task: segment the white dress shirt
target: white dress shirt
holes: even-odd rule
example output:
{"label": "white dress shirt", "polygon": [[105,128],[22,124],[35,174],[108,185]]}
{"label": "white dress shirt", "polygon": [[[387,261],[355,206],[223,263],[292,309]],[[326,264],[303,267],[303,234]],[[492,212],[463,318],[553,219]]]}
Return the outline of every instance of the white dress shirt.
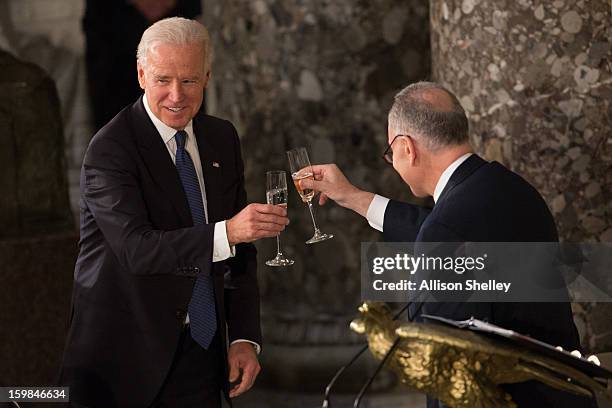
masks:
{"label": "white dress shirt", "polygon": [[[191,119],[184,129],[187,134],[185,145],[185,150],[189,153],[195,168],[203,201],[206,219],[208,223],[207,203],[203,173],[197,143],[193,129],[193,123]],[[235,255],[235,247],[230,245],[227,237],[226,224],[226,220],[215,223],[213,242],[213,249],[212,262],[218,262],[227,259]],[[176,153],[177,147],[175,137],[177,130],[168,126],[153,114],[148,104],[146,93],[143,97],[143,104],[148,115],[161,137],[174,163],[176,164]],[[255,346],[257,353],[261,352],[258,344],[248,340],[239,339],[231,343],[240,342],[247,342],[251,343]],[[185,323],[189,323],[189,315],[187,314]]]}
{"label": "white dress shirt", "polygon": [[[366,218],[371,226],[381,232],[383,232],[384,219],[385,211],[389,201],[389,199],[379,195],[375,195],[374,198],[368,208]],[[452,175],[463,162],[473,154],[471,152],[465,154],[458,158],[444,170],[436,184],[433,195],[434,203],[437,202],[442,192],[446,186]]]}

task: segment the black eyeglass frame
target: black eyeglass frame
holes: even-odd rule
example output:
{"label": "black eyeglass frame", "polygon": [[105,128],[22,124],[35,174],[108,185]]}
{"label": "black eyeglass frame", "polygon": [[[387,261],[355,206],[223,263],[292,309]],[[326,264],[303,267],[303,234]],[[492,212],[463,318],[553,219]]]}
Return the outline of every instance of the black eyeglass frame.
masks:
{"label": "black eyeglass frame", "polygon": [[382,155],[383,160],[389,165],[393,165],[393,151],[391,147],[395,141],[398,137],[410,137],[409,135],[399,134],[393,138],[391,142],[387,147]]}

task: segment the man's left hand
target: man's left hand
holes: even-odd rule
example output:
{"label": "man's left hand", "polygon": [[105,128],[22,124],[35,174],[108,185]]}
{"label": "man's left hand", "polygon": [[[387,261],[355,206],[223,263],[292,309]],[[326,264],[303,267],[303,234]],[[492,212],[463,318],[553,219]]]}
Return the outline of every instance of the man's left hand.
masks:
{"label": "man's left hand", "polygon": [[242,370],[242,376],[239,383],[230,390],[229,396],[233,398],[238,396],[250,389],[261,369],[257,357],[255,350],[252,344],[248,342],[239,342],[232,344],[229,348],[228,356],[229,370],[229,379],[230,383],[235,382],[239,379]]}

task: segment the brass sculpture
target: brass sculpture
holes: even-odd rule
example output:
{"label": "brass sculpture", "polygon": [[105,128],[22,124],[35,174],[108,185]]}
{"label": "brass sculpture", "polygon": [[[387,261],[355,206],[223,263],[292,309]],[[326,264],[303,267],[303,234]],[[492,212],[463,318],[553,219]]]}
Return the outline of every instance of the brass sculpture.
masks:
{"label": "brass sculpture", "polygon": [[606,390],[605,386],[583,373],[567,365],[550,358],[531,353],[472,332],[439,325],[423,323],[401,323],[392,319],[391,311],[386,304],[365,302],[360,308],[361,316],[350,324],[355,332],[367,335],[370,350],[376,358],[382,359],[399,335],[400,342],[388,361],[388,366],[398,374],[401,382],[416,391],[429,394],[453,408],[477,408],[484,407],[517,408],[511,397],[497,385],[535,380],[565,391],[589,397]]}

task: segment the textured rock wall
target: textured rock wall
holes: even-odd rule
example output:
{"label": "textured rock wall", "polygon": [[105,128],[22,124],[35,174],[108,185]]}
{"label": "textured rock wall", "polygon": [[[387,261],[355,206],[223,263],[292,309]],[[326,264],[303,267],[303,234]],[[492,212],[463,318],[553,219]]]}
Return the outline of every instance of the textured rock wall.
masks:
{"label": "textured rock wall", "polygon": [[[470,117],[472,139],[477,151],[488,159],[500,161],[525,177],[543,194],[557,221],[562,239],[573,242],[596,241],[612,241],[612,93],[611,52],[612,42],[611,5],[607,0],[578,1],[498,0],[431,0],[432,55],[433,75],[457,94]],[[608,327],[612,314],[607,306],[576,305],[576,315],[586,346],[595,350],[612,349],[612,336]]]}
{"label": "textured rock wall", "polygon": [[75,225],[78,225],[79,178],[81,163],[86,147],[93,134],[94,127],[91,118],[85,80],[85,73],[83,60],[84,40],[81,28],[81,19],[86,1],[78,0],[0,0],[0,43],[4,49],[20,59],[33,63],[44,69],[54,80],[59,94],[63,128],[65,152],[72,212],[75,216]]}
{"label": "textured rock wall", "polygon": [[31,386],[56,385],[68,326],[70,307],[70,296],[72,285],[72,272],[77,252],[76,242],[78,238],[74,232],[63,232],[58,233],[0,240],[0,303],[2,307],[0,314],[0,360],[2,364],[0,375],[0,386],[18,385]]}
{"label": "textured rock wall", "polygon": [[3,74],[0,84],[0,186],[1,195],[0,204],[0,302],[2,309],[0,316],[0,360],[2,364],[1,385],[53,385],[59,368],[70,304],[70,291],[77,239],[69,206],[59,101],[54,82],[42,69],[33,64],[23,62],[0,50],[0,70]]}
{"label": "textured rock wall", "polygon": [[72,228],[72,216],[70,212],[64,157],[64,144],[58,96],[54,82],[43,70],[33,64],[26,63],[15,58],[10,54],[0,49],[0,69],[3,73],[0,84],[0,188],[3,192],[0,199],[0,238],[21,236],[44,233]]}
{"label": "textured rock wall", "polygon": [[[386,114],[395,93],[409,82],[427,77],[429,72],[428,6],[426,2],[399,2],[384,0],[372,2],[347,0],[331,1],[264,0],[250,1],[206,1],[204,17],[214,39],[216,58],[213,67],[213,80],[207,91],[208,112],[230,119],[238,128],[243,143],[248,193],[251,201],[265,201],[265,170],[288,168],[285,150],[302,145],[309,147],[312,162],[337,162],[353,182],[367,189],[407,199],[409,194],[399,178],[380,158],[386,144]],[[273,269],[262,264],[276,251],[274,239],[258,242],[262,295],[264,339],[269,357],[271,345],[294,347],[333,347],[358,341],[348,330],[348,322],[354,316],[360,293],[359,250],[361,241],[381,239],[360,216],[331,204],[316,210],[316,216],[322,230],[336,235],[333,240],[308,246],[303,243],[313,234],[307,207],[300,202],[291,185],[289,211],[291,224],[281,236],[284,251],[297,261],[291,268]],[[318,355],[305,351],[298,355],[288,351],[293,360],[303,357],[306,365],[338,367],[344,355],[335,348]],[[292,375],[289,368],[279,380],[285,380]],[[274,368],[264,362],[268,374]]]}
{"label": "textured rock wall", "polygon": [[70,297],[77,239],[68,199],[66,170],[70,184],[73,208],[77,209],[78,193],[78,174],[85,146],[91,135],[87,122],[87,109],[80,60],[82,45],[80,30],[80,16],[84,2],[80,0],[0,0],[0,47],[22,60],[36,65],[16,63],[5,55],[1,55],[0,106],[0,170],[4,176],[0,178],[1,209],[0,256],[0,360],[2,365],[0,385],[53,385],[57,379],[70,310]]}

